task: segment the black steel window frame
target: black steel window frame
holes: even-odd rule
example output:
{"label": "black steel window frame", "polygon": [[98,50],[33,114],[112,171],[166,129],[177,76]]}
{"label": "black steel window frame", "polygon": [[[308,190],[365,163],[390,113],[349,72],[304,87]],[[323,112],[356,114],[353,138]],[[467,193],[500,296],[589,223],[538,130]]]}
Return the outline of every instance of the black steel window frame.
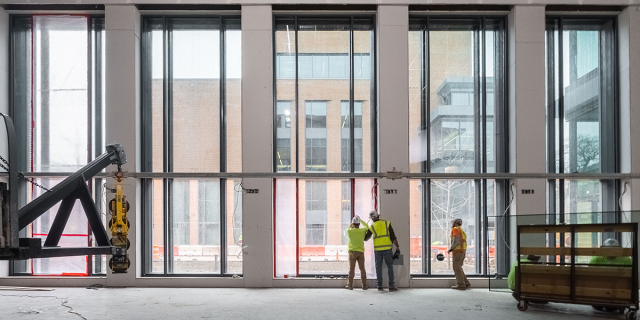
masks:
{"label": "black steel window frame", "polygon": [[[27,106],[32,103],[28,100],[30,88],[31,68],[33,56],[30,37],[33,29],[33,17],[39,15],[25,14],[10,15],[9,32],[10,41],[9,56],[10,65],[9,72],[9,114],[12,118],[16,127],[16,133],[18,141],[18,171],[23,172],[27,175],[35,172],[28,171],[27,160],[28,151],[27,145],[28,129],[30,125]],[[105,22],[104,15],[88,15],[78,14],[74,16],[87,16],[88,31],[87,40],[87,129],[87,164],[104,151],[102,131],[104,127],[103,110],[103,71],[102,41],[105,31]],[[107,271],[94,273],[94,269],[103,269],[102,256],[92,256],[87,260],[88,276],[105,276]],[[101,178],[94,178],[89,184],[89,188],[94,190],[94,201],[98,207],[102,209],[103,195],[101,186],[105,179]],[[14,260],[9,265],[9,275],[14,276],[31,276],[31,273],[16,271],[26,269],[27,260]],[[19,180],[18,191],[19,207],[23,206],[28,202],[27,181]],[[88,225],[89,237],[88,246],[92,246],[93,235]],[[20,230],[20,237],[27,237],[27,230]]]}
{"label": "black steel window frame", "polygon": [[[488,16],[410,16],[409,31],[420,31],[421,79],[420,129],[426,133],[426,146],[421,157],[422,161],[420,167],[421,173],[430,173],[432,169],[431,151],[430,96],[430,75],[429,71],[430,57],[429,32],[433,30],[443,30],[442,25],[447,25],[446,30],[470,30],[474,32],[474,48],[473,52],[474,68],[474,142],[475,148],[474,164],[476,173],[487,173],[487,96],[486,67],[484,62],[486,57],[486,36],[488,21],[499,24],[502,42],[494,44],[495,65],[499,66],[494,77],[494,129],[495,138],[494,153],[496,173],[509,172],[508,154],[509,150],[508,123],[508,53],[507,17],[492,15]],[[488,236],[489,218],[487,210],[487,179],[474,179],[475,188],[476,216],[475,235],[476,233],[475,260],[476,274],[469,277],[489,277],[488,269]],[[422,274],[416,273],[410,275],[414,277],[450,277],[450,275],[433,274],[431,270],[431,243],[430,239],[431,213],[431,179],[421,179],[422,253]],[[494,219],[494,228],[496,236],[496,276],[506,276],[509,271],[509,250],[505,242],[509,237],[509,225],[502,219]],[[506,209],[509,198],[509,180],[497,178],[494,182],[495,202],[495,211],[502,215],[507,215]],[[451,173],[449,180],[456,180],[456,173]]]}
{"label": "black steel window frame", "polygon": [[[326,16],[275,14],[272,21],[272,35],[273,94],[273,151],[272,160],[274,173],[278,173],[277,140],[277,105],[278,101],[277,90],[277,41],[276,37],[277,27],[281,25],[294,25],[295,41],[295,96],[294,105],[296,117],[299,117],[300,104],[299,97],[298,37],[299,25],[341,25],[349,28],[349,68],[350,94],[349,98],[350,162],[350,168],[349,173],[354,173],[355,166],[354,133],[354,106],[355,102],[354,93],[354,85],[355,81],[354,72],[354,32],[355,26],[361,25],[369,28],[373,33],[371,41],[371,56],[370,60],[371,66],[370,103],[371,165],[370,172],[374,173],[378,172],[378,162],[377,91],[377,61],[376,19],[375,15],[365,14]],[[296,148],[295,159],[295,168],[291,168],[291,172],[299,172],[299,145],[298,141],[300,125],[296,119],[295,133],[292,134]],[[355,198],[356,178],[342,180],[349,180],[351,201],[350,201],[352,219],[355,212]],[[300,257],[296,257],[297,261],[296,266],[297,276],[304,277],[313,277],[317,274],[299,274],[298,261]],[[299,232],[298,213],[296,213],[296,239],[300,237]],[[296,190],[299,190],[300,179],[296,178]],[[299,200],[296,196],[296,209],[299,204]],[[375,185],[377,186],[377,180],[373,177]],[[295,251],[299,253],[299,244]],[[273,257],[275,261],[276,254],[274,250]],[[276,200],[274,195],[274,205]],[[340,274],[331,274],[335,276]]]}
{"label": "black steel window frame", "polygon": [[[556,118],[563,123],[565,115],[564,92],[564,52],[572,48],[564,48],[563,31],[575,27],[584,27],[599,31],[598,51],[599,57],[598,62],[600,95],[599,134],[600,143],[599,172],[593,174],[594,180],[600,180],[602,223],[621,223],[621,209],[618,201],[620,194],[619,179],[599,179],[597,174],[620,173],[619,82],[617,18],[615,16],[557,15],[549,14],[546,18],[546,30],[545,34],[546,48],[546,82],[547,94],[546,101],[547,173],[573,173],[565,172],[564,143],[566,134],[564,125],[556,125]],[[570,221],[565,221],[565,214],[573,212],[565,212],[565,179],[548,179],[547,184],[547,212],[549,224],[576,223],[577,215],[570,214]],[[556,244],[556,239],[550,236],[547,240],[550,247]],[[565,242],[560,240],[559,246],[563,247]],[[618,238],[620,234],[613,234],[610,236]],[[559,97],[556,104],[555,94]],[[559,58],[555,56],[557,49]],[[560,74],[556,75],[556,67]],[[565,238],[562,233],[560,239]]]}
{"label": "black steel window frame", "polygon": [[[141,138],[142,142],[141,153],[141,172],[153,172],[152,135],[152,46],[152,25],[161,26],[163,33],[163,160],[163,173],[173,173],[173,129],[172,68],[172,30],[169,23],[176,20],[195,30],[200,27],[210,29],[214,26],[220,31],[219,61],[220,65],[220,130],[219,134],[220,144],[220,173],[227,172],[226,101],[226,55],[225,30],[241,30],[240,17],[236,15],[188,16],[161,16],[149,15],[143,17],[141,22],[142,38],[141,54],[142,70]],[[230,275],[227,271],[226,257],[227,245],[226,218],[227,178],[219,178],[220,200],[220,273],[173,273],[173,233],[173,198],[173,178],[166,176],[163,180],[163,227],[164,265],[162,273],[152,273],[153,250],[152,228],[153,222],[153,179],[141,179],[142,209],[142,275],[146,277],[222,277]]]}

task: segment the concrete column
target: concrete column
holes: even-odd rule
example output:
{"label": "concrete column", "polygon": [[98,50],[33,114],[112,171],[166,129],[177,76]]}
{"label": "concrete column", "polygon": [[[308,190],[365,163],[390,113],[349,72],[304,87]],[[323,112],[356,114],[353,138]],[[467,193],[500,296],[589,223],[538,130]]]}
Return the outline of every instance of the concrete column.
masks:
{"label": "concrete column", "polygon": [[[7,114],[9,110],[9,49],[9,14],[2,8],[0,8],[0,88],[0,112]],[[0,154],[6,157],[8,156],[6,138],[7,140],[6,131],[3,123],[0,127]],[[9,261],[0,261],[0,277],[4,277],[8,276],[9,270]],[[3,182],[7,179],[3,178]],[[2,224],[0,220],[0,228]]]}
{"label": "concrete column", "polygon": [[[392,171],[394,166],[398,171],[409,172],[409,80],[408,67],[408,6],[379,6],[377,23],[378,65],[378,117],[379,129],[378,133],[380,162],[379,167],[380,172]],[[379,179],[380,199],[380,213],[383,219],[390,219],[404,256],[404,265],[395,267],[396,285],[400,287],[408,287],[410,282],[410,184],[408,179],[397,180]],[[383,189],[396,189],[398,194],[384,194]],[[385,281],[387,281],[386,270],[383,270]]]}
{"label": "concrete column", "polygon": [[[510,144],[509,157],[510,173],[546,173],[545,76],[545,6],[515,6],[508,16],[509,54],[509,137]],[[546,185],[544,179],[520,179],[515,182],[515,200],[511,207],[518,215],[529,214],[546,214]],[[522,195],[521,189],[534,189],[534,194]]]}
{"label": "concrete column", "polygon": [[[620,164],[622,173],[640,173],[640,146],[638,142],[640,138],[640,128],[632,126],[640,122],[640,93],[632,88],[640,87],[640,8],[635,6],[626,8],[618,17],[619,68],[620,122]],[[640,179],[629,179],[621,182],[621,192],[623,192],[626,184],[626,190],[622,197],[622,210],[640,210]]]}
{"label": "concrete column", "polygon": [[[139,171],[139,150],[140,132],[139,128],[140,118],[140,15],[135,5],[105,5],[106,39],[106,67],[105,71],[106,83],[106,143],[118,142],[124,146],[127,156],[127,163],[122,167],[123,171],[134,172]],[[131,248],[128,253],[131,261],[130,270],[125,274],[113,274],[107,267],[107,286],[135,286],[136,275],[140,275],[139,265],[136,258],[142,252],[139,229],[140,217],[138,213],[141,207],[140,202],[140,187],[137,179],[127,178],[125,182],[125,192],[131,207],[128,213],[128,218],[130,222],[129,237]],[[113,186],[113,178],[106,181],[109,186]],[[113,171],[115,167],[108,167],[107,171]],[[113,195],[107,194],[108,199]]]}
{"label": "concrete column", "polygon": [[[273,115],[273,107],[272,12],[270,4],[258,6],[242,6],[242,156],[243,172],[252,173],[272,173],[273,131],[272,123]],[[246,247],[243,251],[243,273],[246,287],[272,287],[273,273],[273,180],[269,178],[245,178],[242,183],[244,188],[259,189],[259,194],[243,194],[243,243]]]}

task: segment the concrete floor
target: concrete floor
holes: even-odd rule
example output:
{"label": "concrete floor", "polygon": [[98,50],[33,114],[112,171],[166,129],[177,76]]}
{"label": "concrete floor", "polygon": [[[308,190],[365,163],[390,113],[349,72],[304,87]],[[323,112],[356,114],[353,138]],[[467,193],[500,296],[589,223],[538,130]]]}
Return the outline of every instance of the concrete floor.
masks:
{"label": "concrete floor", "polygon": [[0,319],[333,319],[472,319],[476,320],[489,319],[624,319],[623,315],[595,311],[590,306],[577,306],[562,304],[531,305],[528,311],[522,313],[516,309],[516,303],[510,294],[479,289],[460,291],[448,289],[406,289],[393,293],[386,292],[337,289],[243,289],[137,288],[110,289],[57,288],[53,292],[0,291]]}

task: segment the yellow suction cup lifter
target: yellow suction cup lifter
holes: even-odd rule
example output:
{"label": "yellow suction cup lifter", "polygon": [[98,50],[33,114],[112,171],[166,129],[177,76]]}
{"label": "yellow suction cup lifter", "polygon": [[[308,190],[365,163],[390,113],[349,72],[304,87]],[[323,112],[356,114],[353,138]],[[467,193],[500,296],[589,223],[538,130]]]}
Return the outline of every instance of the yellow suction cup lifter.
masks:
{"label": "yellow suction cup lifter", "polygon": [[130,246],[130,242],[127,237],[130,223],[126,216],[129,209],[129,204],[124,193],[124,187],[123,182],[124,174],[118,165],[118,171],[114,174],[115,182],[115,197],[109,202],[109,210],[111,214],[111,219],[108,224],[112,234],[111,245],[115,247],[115,252],[109,262],[109,266],[113,273],[126,273],[130,265],[130,261],[127,252]]}

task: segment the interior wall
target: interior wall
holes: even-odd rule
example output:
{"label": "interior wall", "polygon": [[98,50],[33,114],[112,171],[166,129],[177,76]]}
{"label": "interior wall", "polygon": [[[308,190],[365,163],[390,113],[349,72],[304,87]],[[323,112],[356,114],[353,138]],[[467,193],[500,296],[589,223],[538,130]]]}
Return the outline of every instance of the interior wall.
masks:
{"label": "interior wall", "polygon": [[[620,168],[622,173],[640,173],[640,145],[633,142],[640,140],[640,128],[633,126],[640,121],[640,111],[638,107],[640,102],[640,92],[634,89],[640,87],[640,36],[640,7],[627,7],[618,16],[619,69],[620,123]],[[640,179],[627,179],[622,181],[620,186],[622,195],[621,206],[623,210],[640,210]]]}
{"label": "interior wall", "polygon": [[[139,156],[140,90],[140,16],[135,6],[127,5],[110,5],[105,7],[106,53],[106,87],[106,113],[105,125],[106,136],[105,140],[107,144],[117,142],[123,145],[127,158],[127,163],[122,166],[122,170],[128,172],[139,172]],[[140,237],[139,232],[140,221],[139,214],[141,206],[139,201],[140,189],[138,181],[133,178],[126,178],[124,184],[126,193],[129,203],[135,203],[126,214],[131,224],[129,236],[133,250],[128,251],[131,262],[130,271],[125,274],[112,274],[110,268],[107,268],[107,285],[112,286],[134,286],[136,277],[139,273],[138,262]],[[114,179],[107,179],[107,186],[114,186]],[[109,167],[106,172],[115,168]]]}
{"label": "interior wall", "polygon": [[[347,280],[289,279],[273,279],[273,183],[271,178],[243,179],[243,188],[259,189],[259,193],[243,196],[243,235],[244,277],[240,279],[220,278],[142,278],[138,261],[140,255],[140,195],[138,179],[128,178],[125,182],[130,203],[135,204],[128,212],[132,227],[130,235],[134,250],[130,250],[132,265],[129,273],[118,275],[109,273],[106,277],[81,278],[69,277],[5,277],[0,279],[0,285],[61,286],[83,286],[98,283],[110,286],[174,287],[341,287]],[[545,173],[544,19],[546,3],[581,4],[581,0],[542,1],[514,0],[508,1],[486,0],[482,3],[519,4],[512,8],[508,16],[509,60],[510,171],[514,173]],[[242,121],[243,172],[272,173],[273,74],[272,57],[272,9],[269,1],[260,2],[253,0],[242,6],[242,58],[243,62]],[[409,172],[408,113],[408,7],[406,2],[385,0],[378,6],[377,19],[378,59],[379,173],[395,169],[404,172]],[[107,54],[106,82],[107,116],[107,143],[121,142],[127,151],[128,162],[122,169],[131,172],[139,172],[140,119],[140,14],[134,5],[112,1],[105,7]],[[632,141],[640,141],[640,129],[633,129],[632,123],[640,123],[640,111],[634,107],[640,100],[640,93],[630,90],[640,84],[640,14],[637,1],[631,1],[634,6],[625,9],[620,16],[621,58],[620,72],[623,163],[623,172],[640,173],[640,149]],[[409,271],[409,180],[399,180],[379,179],[381,214],[392,221],[404,255],[404,265],[394,267],[399,287],[445,287],[452,284],[450,279],[410,279]],[[511,211],[520,214],[540,214],[545,212],[545,184],[543,179],[519,179],[516,183],[516,198]],[[9,14],[0,7],[0,113],[8,107],[8,58]],[[638,180],[631,181],[625,202],[629,208],[640,209],[640,189]],[[630,1],[613,0],[599,3],[629,5]],[[0,129],[0,152],[7,146]],[[521,189],[534,189],[534,195],[521,195]],[[397,194],[383,194],[383,189],[397,189]],[[477,279],[473,286],[483,286],[487,279]],[[3,270],[4,261],[0,261],[0,278]],[[340,3],[367,3],[358,0]],[[457,1],[438,1],[432,3],[452,3]]]}
{"label": "interior wall", "polygon": [[[509,109],[510,125],[509,129],[510,153],[510,173],[546,173],[545,92],[545,6],[515,6],[510,13],[508,19],[509,31]],[[518,179],[515,183],[515,199],[512,205],[513,211],[519,215],[526,214],[542,214],[546,212],[545,203],[546,195],[545,179]],[[535,190],[533,194],[522,194],[522,189],[528,189]]]}
{"label": "interior wall", "polygon": [[[243,172],[272,173],[273,123],[273,77],[272,15],[271,6],[242,6],[242,87],[242,140]],[[271,287],[273,275],[273,198],[273,183],[271,178],[252,178],[242,180],[243,188],[259,189],[259,194],[244,194],[242,199],[243,217],[243,246],[247,245],[243,251],[243,273],[247,287]]]}
{"label": "interior wall", "polygon": [[[398,171],[409,172],[409,107],[408,34],[408,6],[378,6],[377,26],[378,74],[378,119],[379,129],[378,134],[379,140],[379,172]],[[400,287],[408,287],[410,279],[410,207],[410,184],[408,179],[392,180],[388,179],[379,179],[380,211],[381,218],[391,222],[403,255],[403,265],[395,265],[394,269],[396,285]],[[385,265],[382,272],[385,285],[389,281]],[[397,190],[397,194],[384,194],[385,189]]]}

